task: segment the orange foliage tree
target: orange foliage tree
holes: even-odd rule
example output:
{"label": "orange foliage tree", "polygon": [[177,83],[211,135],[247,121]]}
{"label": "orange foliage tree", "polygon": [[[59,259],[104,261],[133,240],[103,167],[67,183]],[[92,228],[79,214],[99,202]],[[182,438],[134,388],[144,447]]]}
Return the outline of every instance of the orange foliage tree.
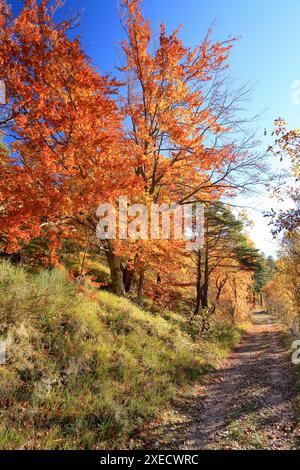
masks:
{"label": "orange foliage tree", "polygon": [[[0,133],[11,138],[10,153],[0,146],[0,214],[1,246],[7,251],[17,250],[23,243],[40,236],[47,238],[53,255],[64,237],[86,243],[95,235],[97,222],[95,211],[100,203],[117,203],[118,195],[128,196],[128,203],[144,203],[149,209],[152,203],[187,205],[198,201],[209,204],[225,194],[231,195],[235,188],[243,187],[241,176],[244,167],[247,178],[255,157],[248,154],[247,141],[237,142],[233,136],[241,121],[235,117],[236,108],[231,104],[241,100],[246,92],[241,88],[233,96],[224,85],[224,73],[234,40],[212,43],[210,31],[200,45],[193,48],[186,47],[180,39],[178,30],[168,35],[165,26],[161,25],[158,46],[155,48],[150,23],[143,18],[140,0],[122,0],[120,14],[126,37],[122,44],[124,63],[120,69],[126,86],[126,94],[120,107],[119,83],[95,71],[81,47],[79,38],[70,39],[69,31],[74,25],[74,20],[57,23],[54,16],[59,0],[52,9],[48,1],[28,0],[15,20],[5,0],[0,0],[0,79],[6,81],[7,103],[0,108]],[[110,266],[113,291],[121,295],[134,284],[141,302],[144,289],[156,296],[175,283],[174,276],[190,257],[184,251],[183,240],[141,240],[126,241],[106,240],[100,242]]]}
{"label": "orange foliage tree", "polygon": [[0,78],[5,80],[7,91],[7,104],[1,107],[0,122],[0,133],[12,138],[11,153],[1,151],[0,170],[0,221],[3,246],[9,251],[17,250],[21,243],[41,235],[47,237],[53,250],[58,246],[62,237],[76,237],[80,226],[86,226],[95,231],[97,221],[95,212],[100,202],[114,200],[118,194],[127,194],[129,187],[131,195],[135,177],[125,146],[122,128],[122,119],[113,95],[117,84],[108,77],[104,77],[95,71],[81,48],[79,38],[69,39],[68,32],[73,25],[73,21],[54,23],[55,7],[50,9],[48,1],[27,0],[18,17],[14,19],[6,1],[0,0]]}
{"label": "orange foliage tree", "polygon": [[[120,15],[126,38],[122,45],[124,62],[121,68],[126,86],[126,95],[123,110],[126,118],[128,142],[134,150],[135,160],[135,173],[143,181],[144,193],[138,201],[148,204],[152,203],[185,205],[196,201],[207,202],[219,199],[225,192],[232,193],[234,186],[234,174],[236,170],[241,176],[243,164],[251,166],[249,156],[244,145],[238,144],[229,136],[235,123],[233,102],[240,98],[241,90],[233,97],[223,86],[222,74],[227,67],[227,59],[233,44],[233,39],[223,42],[211,42],[210,31],[201,44],[193,49],[185,46],[179,38],[179,29],[168,35],[164,24],[161,24],[158,46],[155,47],[149,21],[145,21],[141,11],[141,0],[125,0],[121,2]],[[151,264],[153,250],[157,244],[153,241],[142,244],[141,252],[130,253],[133,259],[145,260],[140,264],[142,276],[145,276],[146,260]],[[121,251],[112,244],[110,248],[110,259],[116,276],[122,284],[122,260]],[[169,254],[171,266],[174,247],[171,242],[162,258],[162,271],[166,264],[166,255]],[[124,291],[120,285],[118,291]]]}

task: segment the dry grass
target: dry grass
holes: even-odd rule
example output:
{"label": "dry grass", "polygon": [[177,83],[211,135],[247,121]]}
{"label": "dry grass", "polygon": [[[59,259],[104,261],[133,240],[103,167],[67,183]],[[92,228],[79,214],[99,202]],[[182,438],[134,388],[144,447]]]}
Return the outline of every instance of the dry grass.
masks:
{"label": "dry grass", "polygon": [[53,270],[34,275],[5,262],[0,264],[0,334],[7,347],[7,361],[0,368],[0,449],[97,449],[129,447],[134,440],[136,430],[146,421],[156,416],[164,405],[175,395],[178,388],[199,379],[208,370],[214,367],[219,357],[225,354],[237,339],[235,330],[227,326],[217,332],[213,342],[198,340],[197,325],[190,326],[181,315],[170,312],[155,315],[140,309],[128,300],[119,298],[107,292],[91,291],[84,294],[79,292],[76,285],[70,282],[64,272]]}

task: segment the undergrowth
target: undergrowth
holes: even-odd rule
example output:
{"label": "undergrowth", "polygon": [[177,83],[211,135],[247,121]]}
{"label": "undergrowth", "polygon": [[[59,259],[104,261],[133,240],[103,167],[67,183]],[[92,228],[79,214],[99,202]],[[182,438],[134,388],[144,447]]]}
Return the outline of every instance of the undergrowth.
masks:
{"label": "undergrowth", "polygon": [[0,337],[6,351],[5,361],[0,366],[0,449],[101,449],[128,448],[134,440],[135,433],[145,421],[153,419],[183,385],[191,384],[216,366],[218,359],[225,355],[236,342],[240,334],[237,329],[227,324],[216,327],[212,339],[200,339],[196,324],[190,325],[183,316],[169,311],[154,315],[137,307],[127,299],[119,298],[108,292],[89,289],[81,293],[75,283],[70,282],[66,273],[58,270],[44,271],[38,274],[29,273],[24,269],[2,261],[0,265]]}

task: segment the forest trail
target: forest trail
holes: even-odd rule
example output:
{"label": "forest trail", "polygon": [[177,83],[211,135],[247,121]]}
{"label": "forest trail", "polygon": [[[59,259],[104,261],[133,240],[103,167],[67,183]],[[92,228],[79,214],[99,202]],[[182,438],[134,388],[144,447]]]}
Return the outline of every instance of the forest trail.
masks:
{"label": "forest trail", "polygon": [[166,430],[167,426],[156,435],[164,436],[163,442],[156,441],[156,445],[161,448],[172,448],[194,450],[206,449],[239,450],[271,449],[278,450],[289,450],[296,449],[300,434],[295,422],[292,376],[292,368],[288,354],[283,345],[282,328],[273,318],[263,312],[254,314],[252,324],[238,346],[216,372],[208,375],[205,384],[197,387],[194,395],[180,405],[180,416],[185,415],[185,419],[171,427],[173,431]]}
{"label": "forest trail", "polygon": [[254,314],[253,322],[247,334],[223,366],[207,384],[205,388],[206,399],[203,404],[203,412],[200,420],[193,425],[184,447],[190,449],[253,449],[262,448],[287,450],[296,448],[297,438],[294,417],[291,367],[287,353],[283,346],[281,327],[269,316],[263,313]]}

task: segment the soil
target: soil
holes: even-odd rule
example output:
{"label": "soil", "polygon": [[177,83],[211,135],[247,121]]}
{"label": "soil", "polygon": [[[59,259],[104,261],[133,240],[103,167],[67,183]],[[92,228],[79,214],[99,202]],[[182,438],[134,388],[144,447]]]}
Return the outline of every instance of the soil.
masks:
{"label": "soil", "polygon": [[204,384],[195,387],[191,396],[183,396],[174,403],[174,409],[159,422],[152,424],[147,431],[143,447],[169,450],[174,449],[194,450],[223,449],[249,450],[253,449],[290,450],[299,448],[300,431],[296,421],[293,393],[293,377],[291,360],[284,345],[282,327],[271,317],[262,312],[254,315],[252,324],[236,349],[221,365],[217,371],[208,375]]}

